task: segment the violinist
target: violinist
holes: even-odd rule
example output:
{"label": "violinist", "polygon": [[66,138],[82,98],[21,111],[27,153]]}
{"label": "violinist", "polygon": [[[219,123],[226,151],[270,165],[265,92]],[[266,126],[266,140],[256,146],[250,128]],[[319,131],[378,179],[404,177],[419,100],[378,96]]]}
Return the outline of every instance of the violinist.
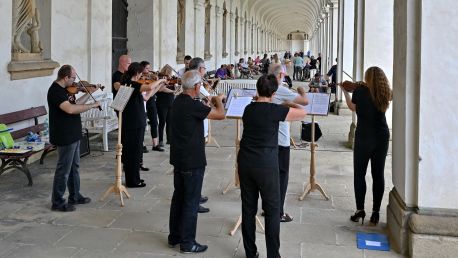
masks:
{"label": "violinist", "polygon": [[[142,156],[142,147],[144,136],[144,132],[146,124],[144,104],[144,97],[141,92],[146,92],[145,98],[148,98],[155,94],[160,87],[165,83],[165,79],[158,80],[149,84],[141,84],[137,82],[141,76],[143,69],[140,63],[136,62],[130,64],[128,69],[121,78],[122,85],[130,85],[134,90],[124,109],[122,122],[123,128],[121,136],[121,140],[123,145],[123,150],[122,161],[125,174],[125,181],[126,187],[132,188],[141,187],[145,187],[146,185],[142,179],[140,179],[140,164]],[[115,87],[119,88],[120,84],[116,82]]]}
{"label": "violinist", "polygon": [[[52,205],[51,209],[55,211],[70,212],[76,210],[73,205],[90,203],[91,199],[80,194],[80,182],[79,169],[80,157],[79,153],[80,145],[80,140],[82,136],[82,127],[80,114],[93,108],[98,108],[101,104],[98,102],[87,104],[83,104],[90,98],[89,93],[85,94],[78,99],[75,98],[75,94],[68,94],[66,87],[72,86],[77,75],[75,69],[69,65],[64,65],[59,69],[57,79],[52,84],[48,90],[47,99],[49,110],[50,142],[57,147],[58,155],[58,159],[53,182],[52,197]],[[67,185],[69,192],[67,202],[64,197]],[[88,89],[90,91],[96,89]]]}
{"label": "violinist", "polygon": [[[164,146],[164,129],[166,129],[166,140],[168,145],[171,140],[171,130],[169,126],[170,125],[170,121],[172,105],[174,100],[174,90],[167,88],[163,88],[155,95],[157,96],[156,100],[156,104],[158,115],[159,122],[158,125],[158,131],[159,145],[162,149]],[[160,74],[169,78],[172,76],[173,70],[169,65],[165,65],[158,74]]]}
{"label": "violinist", "polygon": [[192,58],[190,55],[186,55],[184,58],[184,64],[185,66],[179,70],[178,70],[177,75],[180,79],[184,73],[189,70],[189,64]]}
{"label": "violinist", "polygon": [[118,90],[119,89],[115,87],[115,83],[118,82],[122,81],[121,80],[122,75],[126,72],[128,68],[131,63],[131,58],[127,55],[121,55],[119,58],[118,67],[117,71],[113,73],[112,78],[112,87],[113,99],[114,99]]}
{"label": "violinist", "polygon": [[[146,102],[146,112],[149,123],[151,129],[152,147],[153,145],[152,150],[155,151],[164,152],[164,151],[163,147],[159,146],[158,137],[158,126],[156,100],[156,94],[154,94],[149,99],[143,98]],[[149,62],[147,61],[142,61],[140,64],[144,67],[143,71],[143,75],[145,76],[150,74],[151,70],[151,66]]]}

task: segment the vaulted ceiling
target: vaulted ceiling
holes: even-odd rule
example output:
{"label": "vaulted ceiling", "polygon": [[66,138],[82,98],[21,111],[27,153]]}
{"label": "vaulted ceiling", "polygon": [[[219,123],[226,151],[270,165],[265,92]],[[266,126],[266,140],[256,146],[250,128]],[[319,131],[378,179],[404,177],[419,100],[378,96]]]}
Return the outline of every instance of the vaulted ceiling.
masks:
{"label": "vaulted ceiling", "polygon": [[245,16],[245,10],[249,19],[253,18],[271,29],[280,36],[285,37],[291,32],[299,30],[311,35],[316,26],[317,22],[322,16],[322,12],[325,8],[326,5],[332,2],[339,2],[336,0],[258,0],[240,0],[241,10],[242,8],[240,15]]}

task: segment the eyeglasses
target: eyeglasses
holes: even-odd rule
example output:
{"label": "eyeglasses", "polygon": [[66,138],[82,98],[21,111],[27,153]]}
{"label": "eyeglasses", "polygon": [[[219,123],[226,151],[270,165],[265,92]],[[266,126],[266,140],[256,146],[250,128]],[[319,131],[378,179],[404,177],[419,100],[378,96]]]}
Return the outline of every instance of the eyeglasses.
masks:
{"label": "eyeglasses", "polygon": [[199,67],[205,69],[206,71],[206,67]]}
{"label": "eyeglasses", "polygon": [[76,78],[76,76],[69,76],[69,78],[75,80]]}

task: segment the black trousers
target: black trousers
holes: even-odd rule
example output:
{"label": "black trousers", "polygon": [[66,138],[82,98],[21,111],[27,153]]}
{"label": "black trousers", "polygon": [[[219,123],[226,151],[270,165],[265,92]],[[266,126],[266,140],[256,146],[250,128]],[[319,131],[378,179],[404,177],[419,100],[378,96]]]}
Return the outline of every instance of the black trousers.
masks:
{"label": "black trousers", "polygon": [[251,168],[239,167],[238,174],[239,172],[242,204],[242,232],[245,251],[247,258],[255,257],[257,250],[255,242],[256,234],[255,236],[256,226],[255,217],[258,210],[258,198],[260,193],[262,201],[262,205],[265,215],[265,238],[268,258],[276,258],[280,257],[279,251],[280,245],[280,196],[279,173],[278,168]]}
{"label": "black trousers", "polygon": [[180,244],[181,249],[191,249],[195,242],[198,213],[199,204],[205,167],[201,168],[184,170],[182,169],[174,168],[174,191],[170,208],[169,231],[170,233],[168,237],[169,244]]}
{"label": "black trousers", "polygon": [[389,142],[389,133],[375,136],[369,136],[361,135],[356,132],[354,148],[354,154],[353,158],[354,162],[354,187],[357,210],[363,210],[364,206],[366,191],[366,184],[365,177],[369,160],[371,161],[371,170],[373,181],[372,191],[373,193],[373,211],[379,211],[384,192],[385,185],[384,178],[384,171],[385,163]]}
{"label": "black trousers", "polygon": [[168,142],[170,142],[171,138],[171,130],[170,126],[171,120],[170,122],[171,116],[172,106],[165,106],[158,104],[157,106],[157,110],[159,121],[158,130],[159,138],[159,142],[163,142],[164,134],[164,128],[166,129],[167,141]]}
{"label": "black trousers", "polygon": [[123,128],[122,132],[121,141],[123,146],[122,153],[122,161],[125,174],[125,180],[126,186],[134,186],[140,184],[140,172],[139,174],[140,167],[140,163],[142,158],[143,152],[142,152],[144,133],[145,127],[133,129],[125,129]]}
{"label": "black trousers", "polygon": [[153,96],[147,101],[146,106],[147,116],[151,130],[151,136],[153,139],[158,137],[158,114],[155,100],[155,96]]}
{"label": "black trousers", "polygon": [[279,146],[278,154],[279,168],[279,172],[280,194],[280,216],[284,214],[284,204],[288,185],[289,175],[290,152],[290,147]]}
{"label": "black trousers", "polygon": [[293,77],[294,80],[301,80],[302,78],[302,67],[298,66],[294,66],[294,70]]}

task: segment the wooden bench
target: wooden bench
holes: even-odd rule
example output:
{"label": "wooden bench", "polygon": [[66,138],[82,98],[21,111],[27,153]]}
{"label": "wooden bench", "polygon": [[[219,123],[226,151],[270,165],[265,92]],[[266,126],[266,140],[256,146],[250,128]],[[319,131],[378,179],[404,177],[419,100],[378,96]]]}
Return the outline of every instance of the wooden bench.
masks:
{"label": "wooden bench", "polygon": [[[33,125],[20,129],[11,131],[12,139],[19,139],[25,137],[29,132],[38,133],[45,130],[45,124],[37,122],[39,117],[47,115],[47,111],[44,105],[14,112],[2,114],[0,116],[0,123],[8,125],[14,124],[20,122],[25,122],[32,119],[34,121]],[[1,163],[0,170],[0,175],[6,171],[15,168],[23,172],[28,177],[28,185],[32,186],[33,183],[31,175],[27,165],[27,161],[32,155],[41,151],[32,151],[22,154],[0,154]],[[45,157],[48,153],[57,149],[53,144],[46,143],[40,158],[40,164],[42,164]]]}
{"label": "wooden bench", "polygon": [[[103,142],[103,150],[108,152],[108,133],[117,129],[118,129],[118,120],[116,115],[114,111],[110,106],[113,100],[112,93],[104,93],[99,95],[94,96],[96,100],[100,102],[102,110],[96,109],[92,109],[85,112],[81,114],[82,124],[83,128],[87,128],[89,133],[96,135],[90,138],[91,140],[95,137],[102,136]],[[91,101],[87,102],[90,103]]]}

